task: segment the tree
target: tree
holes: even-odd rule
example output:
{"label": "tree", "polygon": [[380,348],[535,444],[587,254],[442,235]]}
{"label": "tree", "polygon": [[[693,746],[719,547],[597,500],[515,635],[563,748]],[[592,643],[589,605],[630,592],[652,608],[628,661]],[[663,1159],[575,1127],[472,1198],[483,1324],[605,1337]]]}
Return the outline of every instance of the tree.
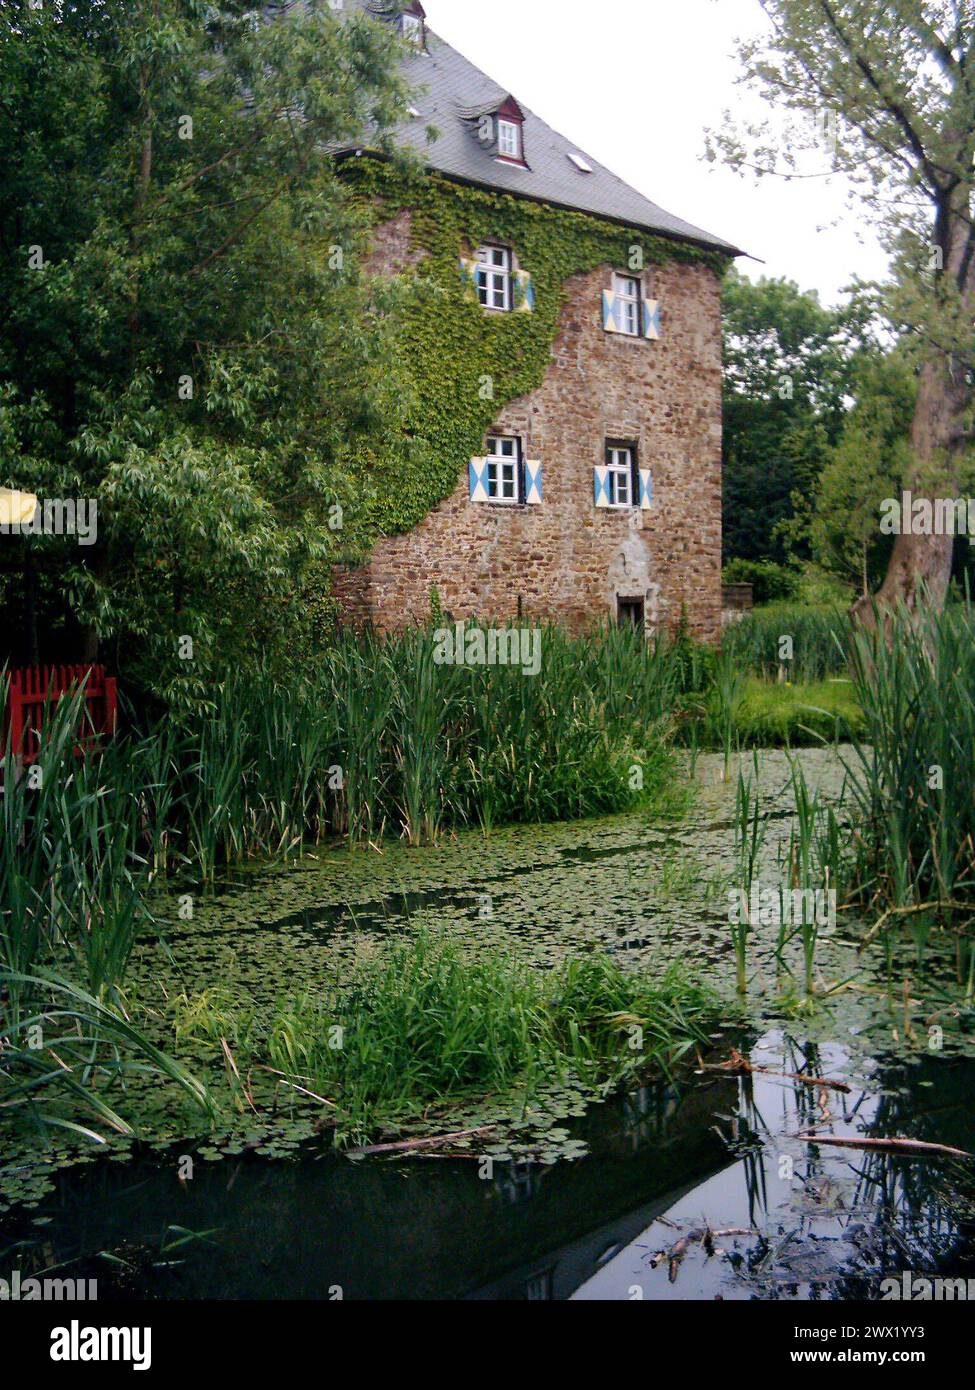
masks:
{"label": "tree", "polygon": [[[911,425],[908,485],[917,496],[960,496],[971,432],[975,299],[975,234],[971,202],[975,140],[975,14],[969,0],[759,0],[770,22],[767,37],[741,45],[744,79],[781,110],[803,118],[807,137],[800,139],[794,123],[785,149],[764,126],[739,133],[729,128],[713,141],[735,164],[764,173],[800,174],[803,154],[826,131],[833,167],[850,178],[894,259],[895,281],[887,306],[895,327],[912,337],[920,363],[919,386]],[[900,535],[896,540],[878,602],[885,609],[900,601],[913,610],[922,587],[937,603],[944,600],[951,568],[952,537]],[[858,613],[868,621],[870,605],[860,602]]]}
{"label": "tree", "polygon": [[877,355],[860,363],[856,388],[858,401],[845,420],[842,433],[818,482],[812,511],[810,530],[814,557],[824,569],[859,585],[862,596],[866,596],[889,562],[890,545],[877,529],[882,501],[899,495],[910,461],[907,438],[916,390],[914,375],[901,353]]}
{"label": "tree", "polygon": [[94,499],[98,509],[98,543],[84,548],[67,539],[32,538],[43,596],[68,612],[50,616],[80,628],[80,654],[90,660],[108,637],[124,652],[136,651],[147,679],[159,690],[204,691],[208,660],[229,666],[276,633],[261,617],[294,600],[307,569],[356,547],[368,488],[369,452],[397,448],[405,405],[388,310],[397,290],[371,284],[358,270],[365,220],[349,198],[329,150],[370,128],[381,147],[409,99],[398,73],[399,41],[392,27],[358,14],[339,18],[328,4],[261,7],[235,0],[62,0],[35,10],[26,0],[0,10],[0,403],[4,482],[49,497]]}
{"label": "tree", "polygon": [[852,379],[853,356],[867,328],[868,313],[859,301],[838,310],[822,307],[815,293],[804,292],[788,280],[761,279],[753,284],[732,269],[725,280],[723,319],[725,372],[724,401],[724,533],[726,558],[783,561],[786,557],[786,532],[794,516],[796,495],[810,495],[842,423]]}

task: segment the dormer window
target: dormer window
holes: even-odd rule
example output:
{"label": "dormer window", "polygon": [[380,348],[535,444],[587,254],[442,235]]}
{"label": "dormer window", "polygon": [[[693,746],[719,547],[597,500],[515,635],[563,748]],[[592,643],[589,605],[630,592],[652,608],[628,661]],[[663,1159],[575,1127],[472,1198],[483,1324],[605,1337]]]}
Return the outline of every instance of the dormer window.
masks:
{"label": "dormer window", "polygon": [[493,113],[493,133],[496,159],[501,162],[511,163],[526,167],[524,143],[524,129],[525,115],[518,103],[512,96],[508,96]]}
{"label": "dormer window", "polygon": [[503,157],[522,162],[522,132],[520,124],[508,119],[498,118],[498,153]]}
{"label": "dormer window", "polygon": [[413,0],[405,8],[399,19],[400,32],[405,41],[415,48],[422,50],[425,45],[425,12],[418,0]]}

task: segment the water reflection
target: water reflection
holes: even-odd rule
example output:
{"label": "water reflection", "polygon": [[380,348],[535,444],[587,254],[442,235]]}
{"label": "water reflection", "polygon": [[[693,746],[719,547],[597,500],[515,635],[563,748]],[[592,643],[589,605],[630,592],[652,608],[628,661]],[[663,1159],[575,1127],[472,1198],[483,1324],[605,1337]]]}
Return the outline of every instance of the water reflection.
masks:
{"label": "water reflection", "polygon": [[[750,1048],[752,1065],[770,1069],[745,1075],[687,1068],[679,1078],[647,1085],[590,1112],[574,1129],[590,1145],[587,1159],[548,1166],[449,1160],[354,1163],[332,1157],[289,1163],[245,1162],[199,1165],[193,1183],[180,1184],[169,1168],[99,1165],[63,1176],[56,1196],[44,1204],[32,1251],[0,1249],[0,1266],[36,1270],[67,1265],[99,1279],[101,1297],[318,1298],[384,1298],[647,1299],[876,1297],[880,1278],[905,1270],[966,1275],[975,1252],[971,1168],[952,1159],[921,1160],[821,1145],[795,1137],[811,1129],[833,1136],[902,1135],[975,1149],[970,1097],[975,1069],[966,1059],[932,1059],[876,1070],[870,1086],[843,1094],[773,1073],[843,1079],[848,1060],[842,1047],[803,1043],[776,1031]],[[168,1229],[215,1232],[214,1236],[163,1253]],[[706,1062],[715,1068],[731,1051],[724,1041]],[[96,1258],[106,1250],[127,1261],[128,1270]]]}
{"label": "water reflection", "polygon": [[[972,1164],[946,1157],[925,1158],[820,1144],[801,1135],[858,1138],[910,1137],[975,1151],[975,1123],[968,1100],[975,1070],[965,1059],[926,1058],[876,1071],[872,1086],[846,1093],[802,1083],[778,1072],[839,1080],[848,1074],[848,1058],[841,1047],[803,1043],[772,1033],[751,1050],[753,1064],[771,1069],[739,1077],[734,1108],[716,1119],[734,1161],[669,1204],[632,1242],[580,1285],[573,1295],[580,1299],[797,1298],[878,1297],[880,1279],[905,1269],[962,1274],[974,1266]],[[709,1232],[735,1231],[734,1235],[710,1238]]]}

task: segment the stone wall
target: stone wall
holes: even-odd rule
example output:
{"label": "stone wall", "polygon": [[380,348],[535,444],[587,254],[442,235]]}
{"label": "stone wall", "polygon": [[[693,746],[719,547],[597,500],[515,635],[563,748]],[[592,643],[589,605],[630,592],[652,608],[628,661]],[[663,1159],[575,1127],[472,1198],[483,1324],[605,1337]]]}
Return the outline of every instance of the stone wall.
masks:
{"label": "stone wall", "polygon": [[[648,624],[676,625],[684,609],[694,636],[714,642],[721,634],[721,345],[719,278],[709,267],[672,262],[645,271],[646,293],[661,302],[661,338],[654,341],[608,333],[602,327],[601,291],[610,287],[612,266],[572,278],[565,287],[566,298],[546,377],[538,390],[502,408],[496,419],[497,432],[521,436],[524,456],[543,464],[543,504],[514,507],[471,502],[466,468],[454,492],[409,533],[378,541],[367,567],[336,574],[335,592],[348,618],[386,631],[429,617],[431,589],[452,618],[555,620],[577,629],[617,614],[618,598],[643,598]],[[636,442],[640,467],[653,469],[654,501],[651,511],[596,509],[592,469],[604,461],[606,439]],[[376,232],[371,269],[387,272],[410,264],[409,214],[401,214]]]}

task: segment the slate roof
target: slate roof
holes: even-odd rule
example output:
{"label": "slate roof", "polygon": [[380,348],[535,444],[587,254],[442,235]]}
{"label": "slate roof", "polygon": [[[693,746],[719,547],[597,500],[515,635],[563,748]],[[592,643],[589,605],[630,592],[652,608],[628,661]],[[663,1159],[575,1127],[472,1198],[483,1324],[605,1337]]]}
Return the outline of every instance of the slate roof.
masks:
{"label": "slate roof", "polygon": [[[404,58],[404,75],[417,92],[412,101],[418,115],[395,133],[396,141],[416,150],[428,167],[455,179],[573,209],[598,214],[631,226],[736,255],[745,254],[730,243],[663,210],[540,119],[523,102],[519,94],[506,91],[426,26],[426,50]],[[528,169],[500,161],[477,138],[477,115],[495,111],[508,96],[514,97],[524,114],[524,154]],[[381,17],[382,0],[344,0],[376,17]],[[594,172],[584,174],[569,158],[570,154],[581,156]],[[431,145],[426,138],[427,126],[435,126],[439,136]]]}

